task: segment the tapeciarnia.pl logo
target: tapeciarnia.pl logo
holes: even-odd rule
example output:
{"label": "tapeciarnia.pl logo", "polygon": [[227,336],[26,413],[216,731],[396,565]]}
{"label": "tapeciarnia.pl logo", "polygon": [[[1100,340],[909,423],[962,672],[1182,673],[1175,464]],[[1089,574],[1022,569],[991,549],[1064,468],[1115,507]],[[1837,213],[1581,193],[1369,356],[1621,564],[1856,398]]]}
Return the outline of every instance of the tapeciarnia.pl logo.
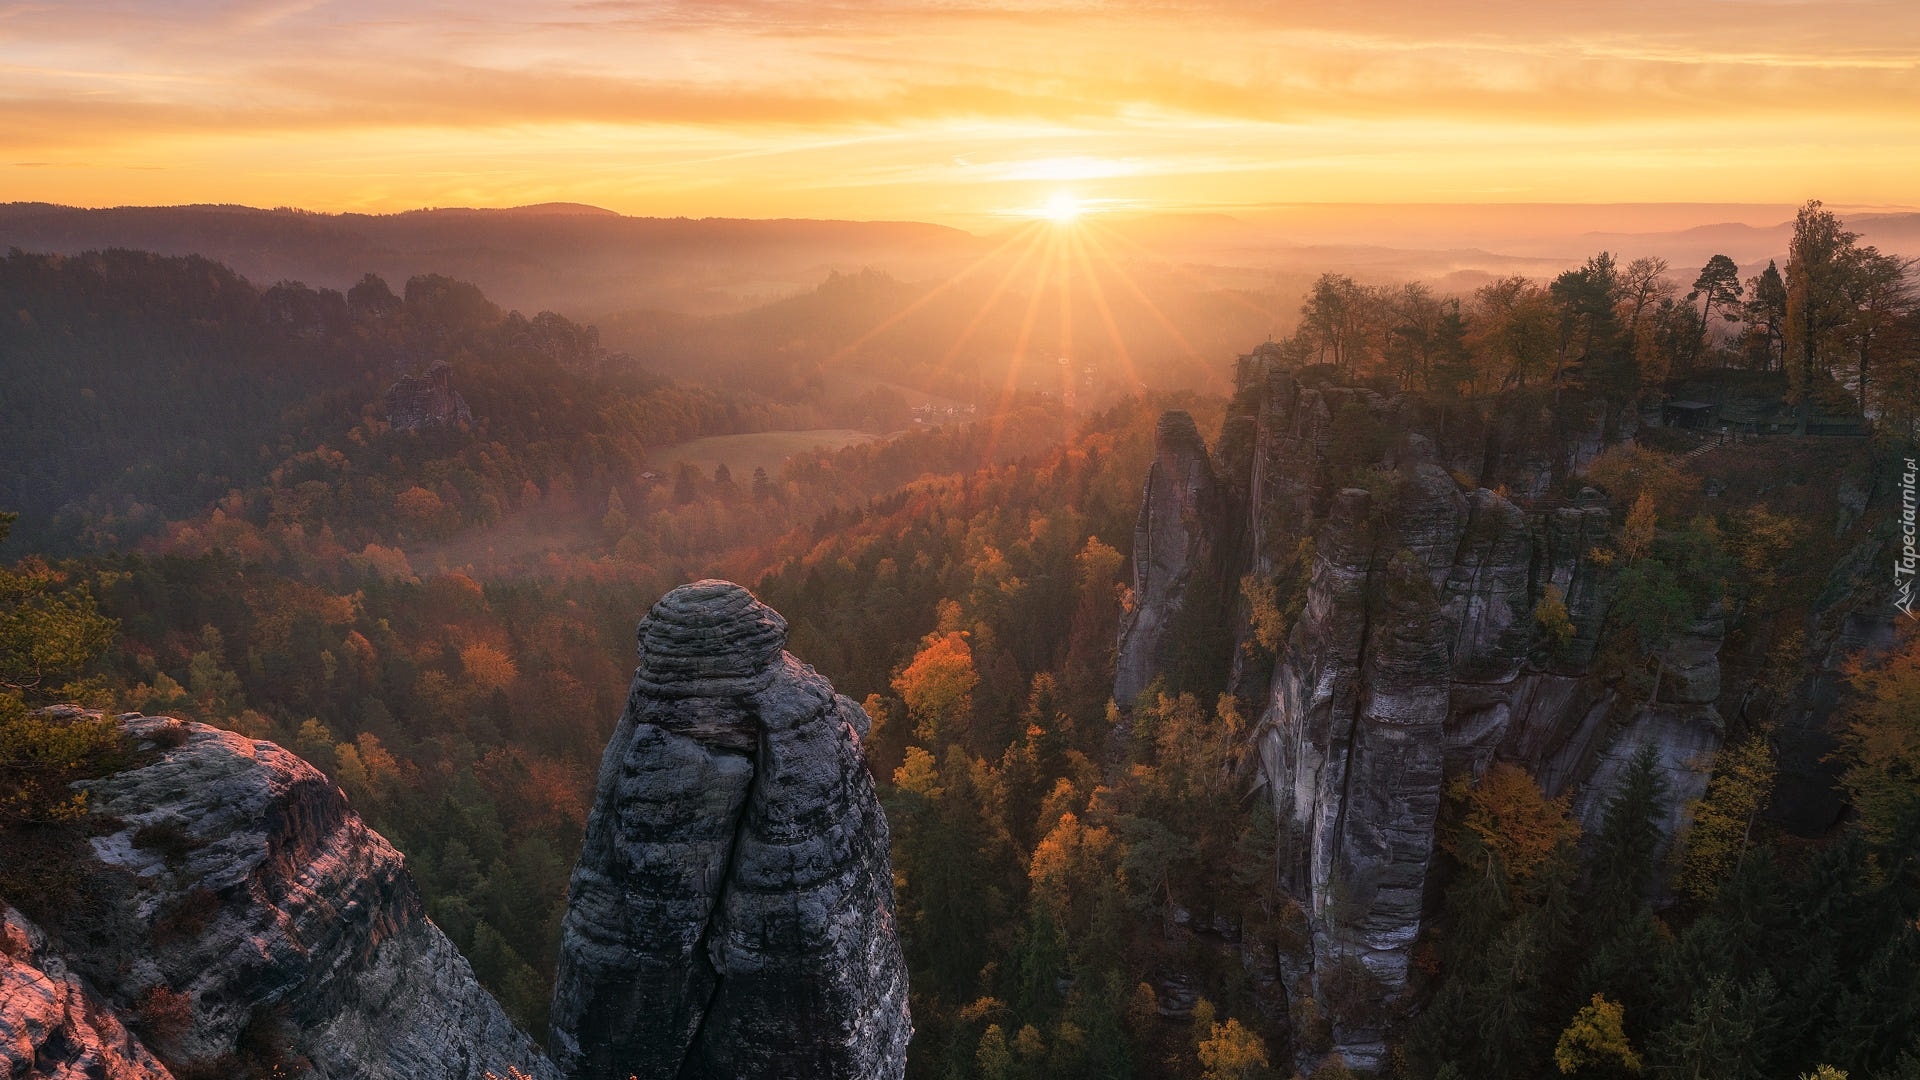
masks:
{"label": "tapeciarnia.pl logo", "polygon": [[1920,614],[1916,614],[1914,588],[1916,566],[1920,561],[1920,552],[1916,552],[1916,478],[1920,473],[1920,464],[1913,458],[1905,458],[1901,481],[1902,495],[1901,530],[1902,548],[1894,568],[1894,581],[1896,589],[1895,606],[1909,617],[1920,619]]}

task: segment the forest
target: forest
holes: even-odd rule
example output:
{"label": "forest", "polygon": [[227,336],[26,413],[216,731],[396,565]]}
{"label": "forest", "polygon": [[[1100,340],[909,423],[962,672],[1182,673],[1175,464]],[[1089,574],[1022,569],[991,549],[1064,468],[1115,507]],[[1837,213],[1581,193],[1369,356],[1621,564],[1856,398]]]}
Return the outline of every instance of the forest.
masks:
{"label": "forest", "polygon": [[[1247,959],[1306,932],[1306,914],[1274,880],[1272,814],[1248,794],[1258,711],[1204,655],[1174,666],[1128,710],[1113,703],[1114,649],[1155,420],[1178,407],[1217,437],[1227,401],[1142,390],[1099,412],[1027,391],[984,404],[979,418],[789,460],[777,474],[652,468],[661,447],[700,435],[823,426],[835,405],[646,375],[568,319],[503,311],[469,284],[424,274],[395,291],[373,274],[345,293],[285,283],[261,290],[215,262],[115,250],[69,258],[12,252],[1,265],[0,507],[10,511],[0,590],[0,896],[55,929],[66,897],[28,856],[85,828],[67,781],[113,768],[126,752],[103,727],[53,726],[32,710],[58,701],[190,718],[284,744],[338,780],[354,808],[404,852],[431,914],[526,1030],[544,1033],[560,919],[599,759],[631,678],[634,622],[666,588],[711,573],[739,579],[790,620],[789,647],[874,717],[865,752],[888,814],[916,1032],[907,1064],[913,1078],[1285,1077],[1328,1045],[1327,1014],[1386,1010],[1395,1034],[1390,1072],[1405,1077],[1920,1078],[1920,638],[1907,620],[1888,650],[1840,659],[1833,764],[1847,812],[1809,832],[1775,805],[1780,730],[1824,611],[1882,567],[1835,571],[1859,535],[1891,536],[1886,461],[1912,455],[1920,428],[1920,317],[1914,262],[1865,245],[1818,202],[1801,208],[1786,261],[1746,277],[1723,255],[1695,271],[1601,252],[1546,283],[1512,276],[1460,296],[1323,274],[1302,297],[1297,328],[1273,346],[1289,365],[1433,407],[1537,411],[1571,399],[1601,401],[1611,435],[1704,385],[1756,400],[1754,428],[1778,434],[1702,490],[1682,431],[1643,429],[1545,499],[1596,486],[1617,508],[1601,557],[1618,567],[1593,677],[1645,698],[1674,629],[1714,604],[1728,611],[1726,744],[1686,834],[1664,855],[1656,824],[1670,802],[1650,761],[1636,762],[1594,836],[1516,767],[1449,779],[1433,900],[1409,997],[1382,1001],[1363,970],[1323,979],[1325,1002],[1289,996]],[[1256,663],[1281,649],[1304,601],[1309,544],[1270,583],[1246,582],[1220,642]],[[396,377],[446,360],[473,422],[395,431],[380,402]],[[527,515],[583,521],[586,551],[493,562],[467,557]],[[1846,520],[1837,477],[1863,477],[1870,507]],[[1362,482],[1375,435],[1355,425],[1349,462]],[[1555,641],[1567,613],[1543,604],[1536,633]],[[1821,442],[1809,433],[1839,422],[1871,436]],[[1352,1075],[1333,1057],[1313,1077]]]}

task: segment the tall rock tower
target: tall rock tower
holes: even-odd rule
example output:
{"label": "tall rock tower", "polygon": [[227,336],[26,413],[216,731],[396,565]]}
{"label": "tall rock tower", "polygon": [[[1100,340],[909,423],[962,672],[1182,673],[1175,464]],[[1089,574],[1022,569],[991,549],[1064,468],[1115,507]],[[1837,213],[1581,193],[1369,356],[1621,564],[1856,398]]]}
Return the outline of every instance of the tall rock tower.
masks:
{"label": "tall rock tower", "polygon": [[553,1007],[552,1049],[559,1067],[577,1080],[744,1080],[886,1080],[903,1076],[909,1035],[906,970],[896,930],[888,829],[860,751],[870,718],[815,671],[784,651],[786,623],[736,583],[708,580],[674,589],[639,624],[639,664],[625,711],[605,753],[582,853],[572,878]]}

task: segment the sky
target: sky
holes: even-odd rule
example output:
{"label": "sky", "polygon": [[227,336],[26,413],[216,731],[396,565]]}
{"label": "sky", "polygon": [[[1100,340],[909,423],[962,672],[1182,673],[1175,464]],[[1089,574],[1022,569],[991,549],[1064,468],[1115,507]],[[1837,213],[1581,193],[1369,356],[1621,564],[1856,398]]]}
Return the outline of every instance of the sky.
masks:
{"label": "sky", "polygon": [[910,219],[974,226],[1075,200],[1085,209],[1253,214],[1278,203],[1729,203],[1909,207],[1920,203],[1920,5],[1910,0],[1594,0],[1385,0],[1255,3],[1248,0],[870,0],[56,0],[0,3],[0,198],[89,206],[216,203],[382,212],[424,207],[583,202],[634,215]]}

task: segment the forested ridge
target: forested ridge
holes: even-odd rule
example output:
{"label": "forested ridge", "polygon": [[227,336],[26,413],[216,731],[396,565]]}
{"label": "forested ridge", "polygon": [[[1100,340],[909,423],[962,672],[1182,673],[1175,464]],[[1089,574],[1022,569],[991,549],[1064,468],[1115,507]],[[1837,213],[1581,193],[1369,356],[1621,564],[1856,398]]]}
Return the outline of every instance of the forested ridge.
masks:
{"label": "forested ridge", "polygon": [[[117,760],[103,732],[51,728],[26,710],[58,699],[187,716],[284,743],[336,777],[357,809],[406,853],[429,909],[512,1014],[542,1033],[564,891],[599,756],[630,677],[633,623],[662,590],[706,571],[736,575],[791,622],[788,646],[873,714],[867,753],[888,810],[917,1032],[908,1065],[914,1077],[1284,1077],[1328,1039],[1322,1011],[1382,1009],[1363,971],[1328,980],[1328,1002],[1290,1000],[1247,959],[1305,930],[1305,913],[1275,887],[1272,818],[1248,793],[1251,710],[1204,664],[1171,672],[1129,711],[1112,706],[1113,652],[1141,486],[1160,409],[1186,407],[1211,437],[1225,403],[1189,398],[1129,402],[1067,425],[1056,404],[1036,401],[976,423],[794,461],[777,477],[681,474],[634,483],[654,437],[776,423],[780,409],[611,372],[584,327],[505,314],[446,278],[343,295],[283,286],[262,293],[210,263],[113,252],[89,259],[8,258],[6,347],[26,387],[5,406],[27,548],[86,555],[25,555],[0,577],[0,766],[21,794],[0,805],[0,896],[57,927],[61,888],[12,855],[82,828],[60,782]],[[1596,674],[1640,698],[1657,689],[1661,637],[1709,603],[1731,611],[1726,679],[1747,694],[1691,831],[1660,861],[1654,822],[1669,796],[1641,763],[1590,836],[1516,768],[1453,779],[1442,819],[1439,913],[1424,933],[1413,999],[1397,1004],[1394,1073],[1410,1077],[1670,1075],[1738,1080],[1840,1070],[1875,1080],[1920,1078],[1920,637],[1844,663],[1835,763],[1850,812],[1814,837],[1794,835],[1774,812],[1780,714],[1837,604],[1882,568],[1837,569],[1862,534],[1890,535],[1892,476],[1872,463],[1909,453],[1920,359],[1905,264],[1859,246],[1816,203],[1805,210],[1789,267],[1746,280],[1709,263],[1687,297],[1664,266],[1598,256],[1551,284],[1508,280],[1462,300],[1323,277],[1282,351],[1446,408],[1466,399],[1534,409],[1583,395],[1608,403],[1614,427],[1690,385],[1759,384],[1780,401],[1782,438],[1715,472],[1724,489],[1709,498],[1677,432],[1657,431],[1604,457],[1584,476],[1619,507],[1604,553],[1621,567]],[[501,575],[405,557],[527,508],[592,519],[599,551]],[[396,434],[374,406],[397,370],[448,358],[477,419],[470,429]],[[140,467],[126,449],[54,454],[64,431],[127,431],[128,412],[165,404],[179,421],[127,433],[136,445],[184,456]],[[1249,654],[1283,642],[1299,597],[1250,590],[1240,610]],[[1836,449],[1790,435],[1817,417],[1854,416],[1875,435]],[[1850,521],[1835,478],[1875,494]]]}

